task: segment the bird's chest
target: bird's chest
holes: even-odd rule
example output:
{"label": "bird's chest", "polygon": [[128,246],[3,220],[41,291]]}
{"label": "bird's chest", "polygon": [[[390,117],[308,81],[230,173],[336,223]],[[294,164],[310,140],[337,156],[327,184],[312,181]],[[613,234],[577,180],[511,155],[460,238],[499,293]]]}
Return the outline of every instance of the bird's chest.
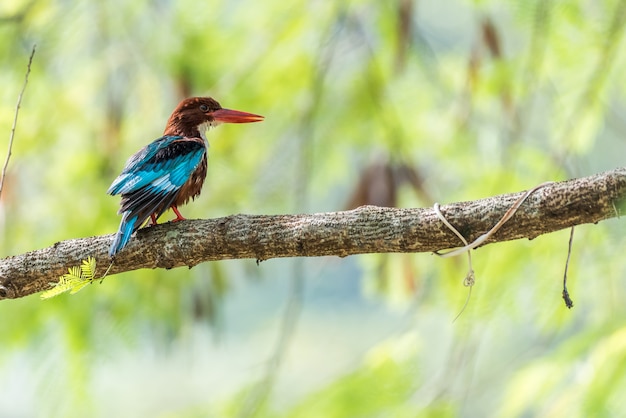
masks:
{"label": "bird's chest", "polygon": [[200,193],[207,174],[207,157],[205,152],[197,168],[192,173],[189,179],[181,188],[176,200],[176,205],[182,205],[191,199],[195,199]]}

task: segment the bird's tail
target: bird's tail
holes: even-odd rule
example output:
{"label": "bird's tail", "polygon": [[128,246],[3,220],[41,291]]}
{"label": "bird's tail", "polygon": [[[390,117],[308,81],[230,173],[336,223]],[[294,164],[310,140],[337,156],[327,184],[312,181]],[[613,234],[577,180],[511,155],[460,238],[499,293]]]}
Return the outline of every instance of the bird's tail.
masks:
{"label": "bird's tail", "polygon": [[109,251],[109,255],[112,257],[124,248],[128,243],[131,237],[133,232],[137,229],[138,225],[137,226],[138,217],[139,216],[135,215],[129,219],[127,219],[131,212],[125,212],[123,215],[118,232],[115,236],[112,244]]}

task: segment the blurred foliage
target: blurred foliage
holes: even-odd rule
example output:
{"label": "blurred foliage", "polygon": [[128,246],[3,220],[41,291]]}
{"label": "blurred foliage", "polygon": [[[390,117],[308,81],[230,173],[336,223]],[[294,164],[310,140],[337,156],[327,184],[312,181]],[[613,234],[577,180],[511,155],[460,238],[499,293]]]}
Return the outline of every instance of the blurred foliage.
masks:
{"label": "blurred foliage", "polygon": [[[226,107],[262,114],[267,120],[253,126],[224,126],[210,133],[209,173],[202,197],[184,209],[187,217],[216,217],[238,212],[271,213],[336,210],[367,203],[414,208],[523,190],[542,182],[586,175],[623,165],[626,98],[626,0],[444,1],[273,1],[92,1],[6,0],[0,4],[0,131],[8,136],[31,45],[39,45],[22,105],[10,167],[0,202],[1,250],[5,256],[40,248],[64,239],[115,232],[118,201],[105,192],[129,155],[158,136],[177,101],[189,95],[212,95]],[[1,416],[246,416],[289,417],[482,416],[626,416],[622,395],[626,390],[625,261],[616,254],[625,243],[621,219],[577,228],[569,276],[575,308],[568,312],[559,297],[569,234],[566,230],[532,240],[491,245],[474,252],[477,281],[465,312],[454,322],[466,299],[464,258],[442,260],[430,255],[375,255],[349,258],[304,260],[300,271],[288,260],[207,263],[190,270],[131,272],[86,287],[80,294],[41,301],[36,297],[1,302],[0,407]],[[281,361],[274,386],[259,408],[246,409],[252,388],[265,379],[258,365],[270,358],[291,277],[303,275],[307,287],[300,320]],[[362,291],[350,285],[360,279]]]}

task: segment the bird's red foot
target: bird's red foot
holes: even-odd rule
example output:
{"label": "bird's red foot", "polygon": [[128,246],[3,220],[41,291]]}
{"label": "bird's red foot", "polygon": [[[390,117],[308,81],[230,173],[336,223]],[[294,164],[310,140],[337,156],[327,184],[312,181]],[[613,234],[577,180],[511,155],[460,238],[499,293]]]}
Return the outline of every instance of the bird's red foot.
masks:
{"label": "bird's red foot", "polygon": [[178,217],[174,219],[170,222],[176,222],[184,220],[186,220],[186,218],[182,216],[177,207],[176,206],[172,206],[171,208],[174,212],[176,215]]}
{"label": "bird's red foot", "polygon": [[151,225],[157,225],[157,221],[156,214],[152,214],[150,215]]}

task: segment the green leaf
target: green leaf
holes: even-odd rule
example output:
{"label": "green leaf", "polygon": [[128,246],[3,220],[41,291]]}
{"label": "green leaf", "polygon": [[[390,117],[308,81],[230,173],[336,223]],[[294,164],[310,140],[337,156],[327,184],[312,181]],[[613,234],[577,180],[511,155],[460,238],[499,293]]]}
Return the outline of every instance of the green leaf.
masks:
{"label": "green leaf", "polygon": [[89,256],[87,260],[83,260],[82,262],[81,269],[81,275],[84,279],[88,279],[90,280],[94,278],[96,267],[96,261],[94,257]]}
{"label": "green leaf", "polygon": [[73,285],[70,291],[70,294],[74,294],[83,289],[86,285],[91,284],[93,280],[86,280],[82,281]]}
{"label": "green leaf", "polygon": [[53,287],[43,292],[40,297],[43,300],[48,299],[69,291],[71,295],[76,293],[93,281],[96,269],[96,261],[94,257],[89,256],[87,260],[82,260],[81,266],[75,266],[68,268],[68,273],[59,278],[58,283],[52,285]]}

